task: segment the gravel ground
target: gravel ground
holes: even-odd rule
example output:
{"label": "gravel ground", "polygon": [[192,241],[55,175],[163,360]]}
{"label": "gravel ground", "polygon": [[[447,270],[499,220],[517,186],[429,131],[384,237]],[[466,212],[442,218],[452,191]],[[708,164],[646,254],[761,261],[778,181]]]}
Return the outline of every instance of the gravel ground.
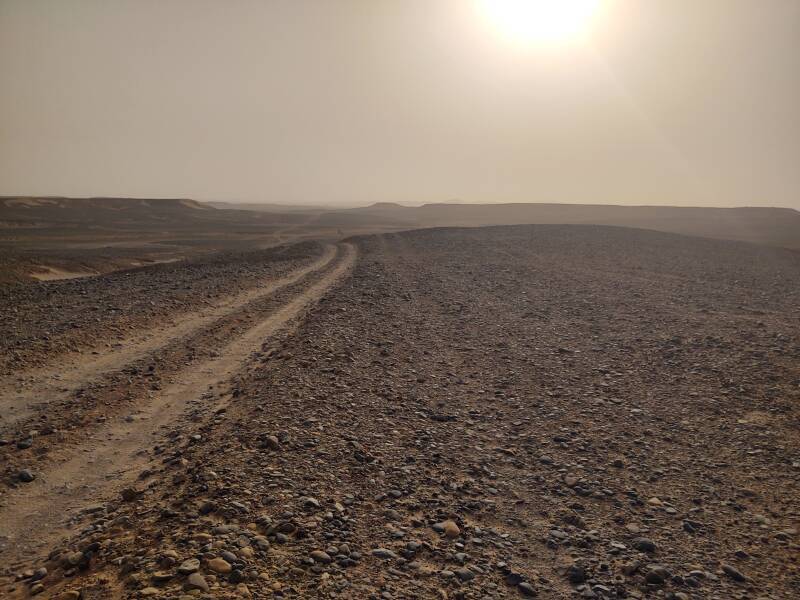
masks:
{"label": "gravel ground", "polygon": [[144,327],[151,327],[177,314],[193,310],[203,303],[211,303],[241,290],[254,286],[268,278],[278,277],[321,254],[321,246],[313,241],[261,251],[229,252],[171,263],[160,264],[91,277],[69,280],[0,286],[0,377],[36,366],[60,353],[111,344]]}
{"label": "gravel ground", "polygon": [[234,400],[223,410],[210,411],[191,428],[176,428],[168,445],[154,449],[163,458],[118,499],[87,510],[82,533],[25,572],[10,573],[3,588],[9,596],[38,592],[59,598],[242,598],[499,598],[533,596],[544,598],[784,599],[800,597],[800,283],[800,255],[789,251],[621,228],[583,226],[528,226],[431,230],[358,238],[360,257],[352,277],[333,291],[300,328],[239,377]]}

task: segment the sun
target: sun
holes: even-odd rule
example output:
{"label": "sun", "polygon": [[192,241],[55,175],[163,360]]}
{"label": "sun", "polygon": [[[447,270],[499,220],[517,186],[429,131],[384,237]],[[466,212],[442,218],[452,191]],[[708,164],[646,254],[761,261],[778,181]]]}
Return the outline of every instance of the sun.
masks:
{"label": "sun", "polygon": [[597,12],[601,0],[477,0],[483,18],[493,25],[502,35],[516,42],[525,43],[540,43],[557,44],[577,41],[587,32],[593,18]]}

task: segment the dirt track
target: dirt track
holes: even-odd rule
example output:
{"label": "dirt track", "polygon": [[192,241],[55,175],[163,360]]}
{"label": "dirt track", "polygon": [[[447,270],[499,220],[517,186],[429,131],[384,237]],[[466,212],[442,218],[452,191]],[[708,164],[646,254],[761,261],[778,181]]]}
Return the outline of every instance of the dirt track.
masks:
{"label": "dirt track", "polygon": [[83,532],[54,548],[49,558],[24,562],[48,569],[40,582],[12,562],[3,590],[21,596],[43,584],[45,596],[80,590],[84,598],[192,597],[497,598],[537,595],[541,598],[792,598],[800,595],[798,480],[800,476],[800,256],[794,252],[643,231],[601,227],[535,226],[464,230],[430,230],[357,239],[359,258],[351,275],[323,298],[291,336],[273,338],[265,352],[234,380],[232,397],[205,402],[209,412],[171,427],[147,473],[125,494],[94,507],[75,522]]}
{"label": "dirt track", "polygon": [[61,356],[47,367],[14,374],[10,381],[0,382],[0,405],[0,424],[11,424],[29,415],[32,408],[61,397],[68,396],[76,390],[91,383],[106,372],[119,370],[148,356],[178,339],[184,338],[203,329],[225,317],[262,298],[268,297],[279,289],[295,283],[307,275],[324,267],[334,258],[336,251],[333,246],[328,246],[320,258],[307,266],[299,268],[282,277],[270,280],[209,306],[201,307],[197,310],[179,314],[173,321],[158,328],[143,328],[117,343],[115,347],[98,352],[78,352]]}
{"label": "dirt track", "polygon": [[[125,341],[117,350],[101,355],[86,353],[59,358],[55,365],[22,375],[19,380],[34,382],[19,393],[4,393],[3,412],[12,424],[29,416],[27,403],[36,398],[47,398],[53,403],[59,400],[68,407],[72,407],[75,392],[135,364],[163,354],[166,347],[190,338],[194,344],[203,342],[209,327],[247,310],[261,315],[249,328],[237,333],[225,344],[215,337],[215,348],[210,357],[175,369],[164,387],[135,397],[135,409],[125,418],[103,419],[103,424],[80,442],[49,452],[48,458],[36,471],[36,481],[5,494],[0,512],[0,549],[18,556],[32,552],[70,531],[62,525],[70,511],[90,508],[101,499],[111,497],[147,465],[151,448],[161,442],[159,435],[166,426],[174,427],[188,417],[196,421],[204,414],[223,408],[230,393],[228,380],[246,365],[250,354],[289,325],[352,267],[355,256],[352,246],[342,245],[339,251],[329,245],[318,260],[287,275],[228,298],[214,306],[194,313],[182,314],[172,326],[148,331]],[[286,288],[292,293],[265,311],[260,311],[259,303]],[[36,411],[50,412],[49,425],[58,426],[48,403],[36,405]]]}

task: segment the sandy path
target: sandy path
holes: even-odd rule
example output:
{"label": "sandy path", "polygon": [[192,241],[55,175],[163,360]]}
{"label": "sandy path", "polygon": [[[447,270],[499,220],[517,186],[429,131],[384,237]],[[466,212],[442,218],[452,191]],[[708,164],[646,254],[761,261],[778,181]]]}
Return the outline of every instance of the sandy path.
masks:
{"label": "sandy path", "polygon": [[295,283],[310,274],[323,268],[333,260],[336,254],[336,248],[330,244],[318,260],[287,275],[236,295],[218,304],[176,318],[172,325],[152,329],[130,337],[113,349],[98,349],[98,355],[89,351],[58,357],[56,364],[20,374],[15,374],[13,380],[0,381],[0,426],[12,424],[30,415],[36,407],[66,396],[94,381],[104,374],[117,370],[156,351],[174,340],[188,336],[252,302],[270,295],[280,289]]}
{"label": "sandy path", "polygon": [[[70,451],[64,461],[39,474],[34,482],[18,489],[7,497],[5,506],[0,507],[0,555],[7,553],[21,558],[25,555],[35,555],[39,549],[49,546],[70,533],[70,518],[85,509],[110,498],[132,482],[151,460],[150,451],[163,438],[164,428],[175,429],[201,407],[220,408],[230,397],[224,384],[243,367],[252,353],[259,350],[266,339],[289,327],[329,289],[351,269],[355,261],[356,251],[350,244],[342,244],[340,254],[341,258],[331,270],[284,304],[269,316],[219,350],[218,356],[191,366],[176,375],[172,382],[161,391],[141,400],[138,415],[130,422],[116,420],[108,424],[84,444]],[[320,261],[325,264],[333,259],[335,248],[331,248]]]}

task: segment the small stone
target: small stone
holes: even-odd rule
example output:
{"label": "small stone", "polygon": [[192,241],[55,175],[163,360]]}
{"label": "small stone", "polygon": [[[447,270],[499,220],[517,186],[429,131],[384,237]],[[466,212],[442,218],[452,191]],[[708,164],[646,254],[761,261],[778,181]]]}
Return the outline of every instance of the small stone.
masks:
{"label": "small stone", "polygon": [[156,584],[167,582],[173,578],[173,574],[167,571],[155,571],[151,576],[151,581]]}
{"label": "small stone", "polygon": [[123,501],[128,502],[135,500],[139,496],[139,492],[133,488],[128,487],[123,489],[120,493],[120,495]]}
{"label": "small stone", "polygon": [[569,581],[573,584],[577,585],[582,583],[586,581],[586,573],[584,568],[578,565],[572,564],[567,570],[566,574]]}
{"label": "small stone", "polygon": [[382,559],[395,559],[399,556],[394,552],[388,549],[383,548],[380,548],[372,550],[372,555]]}
{"label": "small stone", "polygon": [[319,509],[321,505],[319,501],[315,498],[311,497],[300,497],[300,501],[306,509]]}
{"label": "small stone", "polygon": [[26,469],[22,469],[18,474],[18,478],[21,482],[28,483],[34,481],[35,476],[30,470]]}
{"label": "small stone", "polygon": [[269,435],[264,438],[264,447],[265,447],[271,450],[279,450],[281,446],[279,439],[273,435]]}
{"label": "small stone", "polygon": [[647,538],[636,538],[633,543],[633,547],[641,552],[652,553],[656,551],[656,547],[655,543],[651,540]]}
{"label": "small stone", "polygon": [[40,583],[37,583],[30,587],[30,594],[32,595],[36,595],[44,591],[45,589],[44,585]]}
{"label": "small stone", "polygon": [[434,528],[435,529],[442,532],[447,538],[454,539],[460,536],[461,531],[457,524],[451,520],[446,520],[442,522],[435,525]]}
{"label": "small stone", "polygon": [[310,553],[310,557],[316,562],[327,564],[331,563],[332,559],[329,554],[323,551],[319,550],[315,550]]}
{"label": "small stone", "polygon": [[41,567],[33,572],[29,580],[30,584],[31,583],[38,581],[42,579],[46,576],[48,572],[45,567]]}
{"label": "small stone", "polygon": [[473,572],[466,568],[462,568],[455,571],[456,576],[463,582],[466,582],[474,579],[475,575]]}
{"label": "small stone", "polygon": [[178,571],[180,574],[187,575],[197,572],[200,568],[200,563],[199,559],[192,558],[186,560],[178,567]]}
{"label": "small stone", "polygon": [[628,563],[623,564],[621,568],[622,573],[629,577],[634,575],[640,568],[642,564],[637,561],[633,561]]}
{"label": "small stone", "polygon": [[743,574],[734,567],[730,565],[723,564],[721,568],[724,573],[729,577],[735,581],[740,582],[745,582],[747,579]]}
{"label": "small stone", "polygon": [[655,585],[662,585],[666,580],[669,576],[668,571],[664,568],[660,566],[652,566],[648,571],[645,576],[645,581],[650,584]]}
{"label": "small stone", "polygon": [[526,582],[520,582],[517,587],[520,592],[523,596],[527,596],[529,597],[537,595],[537,591],[530,583]]}
{"label": "small stone", "polygon": [[77,566],[84,562],[85,558],[84,554],[80,552],[72,552],[66,554],[62,560],[62,564],[67,568]]}
{"label": "small stone", "polygon": [[139,591],[140,596],[145,597],[151,597],[156,596],[160,594],[160,590],[156,588],[152,587],[146,587]]}
{"label": "small stone", "polygon": [[237,569],[231,572],[229,577],[229,581],[233,583],[240,583],[245,580],[245,576],[242,571]]}
{"label": "small stone", "polygon": [[212,571],[216,573],[223,574],[227,574],[231,572],[232,568],[231,564],[222,558],[215,558],[208,561],[208,568]]}
{"label": "small stone", "polygon": [[209,587],[203,576],[200,573],[194,572],[188,576],[187,580],[184,585],[184,589],[188,591],[196,589],[206,592],[209,590]]}

